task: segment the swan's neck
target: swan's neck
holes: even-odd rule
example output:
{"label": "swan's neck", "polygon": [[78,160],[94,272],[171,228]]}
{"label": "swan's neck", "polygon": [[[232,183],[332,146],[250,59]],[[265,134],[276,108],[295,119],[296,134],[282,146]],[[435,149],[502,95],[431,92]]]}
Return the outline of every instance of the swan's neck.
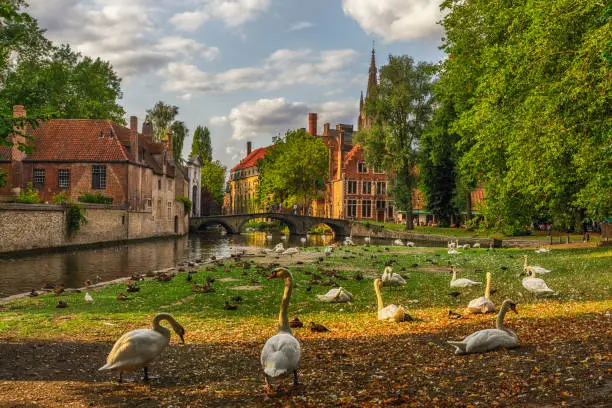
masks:
{"label": "swan's neck", "polygon": [[292,291],[293,281],[291,276],[287,276],[285,279],[285,286],[283,295],[281,305],[279,316],[279,322],[278,331],[288,332],[291,333],[291,330],[289,324],[288,312],[288,308]]}
{"label": "swan's neck", "polygon": [[376,295],[377,297],[377,305],[378,311],[382,310],[383,308],[383,302],[382,297],[380,291],[380,287],[375,282],[374,286]]}
{"label": "swan's neck", "polygon": [[452,274],[453,272],[451,282],[455,281],[456,279],[456,271],[457,270],[453,269]]}
{"label": "swan's neck", "polygon": [[525,256],[524,259],[524,268],[527,268],[528,264],[527,260],[527,256]]}
{"label": "swan's neck", "polygon": [[489,300],[490,294],[491,277],[491,273],[487,273],[486,278],[486,285],[484,297]]}
{"label": "swan's neck", "polygon": [[508,310],[509,306],[508,304],[503,304],[497,316],[496,321],[496,328],[500,330],[504,330],[503,323],[506,314]]}
{"label": "swan's neck", "polygon": [[168,321],[174,328],[177,324],[174,318],[170,315],[166,313],[161,313],[156,316],[153,320],[153,330],[157,331],[165,336],[170,337],[170,330],[162,326],[161,326],[160,322],[164,320]]}

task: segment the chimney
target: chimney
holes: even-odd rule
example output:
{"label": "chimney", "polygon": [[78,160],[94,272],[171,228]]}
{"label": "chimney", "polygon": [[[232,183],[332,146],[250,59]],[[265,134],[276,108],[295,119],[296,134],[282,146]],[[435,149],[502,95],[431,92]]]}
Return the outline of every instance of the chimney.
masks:
{"label": "chimney", "polygon": [[343,152],[344,136],[342,132],[341,131],[338,135],[338,149],[337,156],[338,154],[337,169],[337,179],[341,179],[341,175],[343,164]]}
{"label": "chimney", "polygon": [[130,151],[134,161],[139,161],[139,155],[138,134],[138,120],[136,116],[130,116]]}
{"label": "chimney", "polygon": [[308,116],[308,132],[312,135],[317,135],[317,113],[309,113]]}
{"label": "chimney", "polygon": [[[23,152],[18,149],[19,145],[25,143],[25,138],[22,134],[13,133],[13,144],[11,152],[11,157],[12,161],[16,161],[21,162],[23,157]],[[26,118],[27,114],[25,107],[21,105],[14,105],[13,108],[13,118]],[[19,127],[15,127],[15,132],[25,133],[25,123],[24,126]]]}
{"label": "chimney", "polygon": [[246,154],[247,156],[250,155],[250,154],[252,150],[252,143],[251,141],[247,141],[246,148]]}
{"label": "chimney", "polygon": [[142,134],[144,137],[148,142],[152,142],[153,133],[152,124],[149,122],[144,122],[142,128]]}
{"label": "chimney", "polygon": [[324,123],[324,129],[323,136],[329,136],[330,124],[328,123]]}

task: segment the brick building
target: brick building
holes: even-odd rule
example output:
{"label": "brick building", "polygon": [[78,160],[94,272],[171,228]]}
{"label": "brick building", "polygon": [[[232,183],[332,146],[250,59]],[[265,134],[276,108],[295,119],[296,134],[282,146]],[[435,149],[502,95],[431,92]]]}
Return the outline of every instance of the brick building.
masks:
{"label": "brick building", "polygon": [[[25,187],[30,183],[37,189],[43,202],[50,202],[56,194],[65,193],[75,202],[83,193],[100,194],[111,199],[113,205],[137,212],[149,212],[154,220],[174,221],[175,225],[183,216],[182,204],[174,199],[180,195],[187,195],[186,174],[173,162],[171,134],[165,142],[153,142],[151,125],[144,124],[142,133],[138,132],[137,117],[131,116],[129,129],[108,120],[84,119],[55,119],[44,122],[34,129],[29,128],[24,132],[31,137],[32,152],[28,154],[19,151],[16,144],[12,147],[0,146],[0,168],[8,173],[7,184],[0,188],[0,201],[10,201]],[[14,106],[14,116],[26,116],[25,108],[21,106]]]}
{"label": "brick building", "polygon": [[264,157],[268,148],[258,148],[252,151],[252,143],[248,140],[246,157],[230,170],[230,174],[224,202],[224,214],[237,214],[261,212],[264,211],[254,201],[257,190],[259,172],[258,161]]}

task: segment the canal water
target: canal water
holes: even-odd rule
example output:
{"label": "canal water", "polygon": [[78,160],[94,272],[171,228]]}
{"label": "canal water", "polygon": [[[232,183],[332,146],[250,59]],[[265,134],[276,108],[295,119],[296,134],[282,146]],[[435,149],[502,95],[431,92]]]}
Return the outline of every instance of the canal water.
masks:
{"label": "canal water", "polygon": [[[335,239],[331,236],[321,236],[317,235],[307,236],[307,243],[302,243],[299,236],[283,237],[278,233],[251,232],[238,235],[227,235],[215,230],[178,238],[164,239],[94,248],[52,252],[44,252],[39,254],[0,258],[0,298],[41,288],[46,283],[63,284],[69,288],[83,287],[86,280],[100,280],[105,281],[175,266],[179,262],[198,259],[207,260],[212,256],[219,258],[228,257],[234,252],[238,253],[243,249],[255,247],[272,247],[281,241],[287,246],[319,246],[331,244]],[[372,240],[374,244],[390,244],[391,240]],[[355,245],[363,244],[363,238],[354,238]],[[272,239],[267,239],[265,235],[272,235]]]}

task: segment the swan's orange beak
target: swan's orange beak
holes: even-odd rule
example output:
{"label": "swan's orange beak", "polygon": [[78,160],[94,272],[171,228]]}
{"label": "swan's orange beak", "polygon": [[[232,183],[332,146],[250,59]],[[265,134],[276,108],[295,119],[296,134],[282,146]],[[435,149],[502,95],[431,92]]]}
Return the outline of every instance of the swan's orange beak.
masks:
{"label": "swan's orange beak", "polygon": [[517,315],[518,313],[518,312],[516,304],[513,304],[510,306],[512,311],[514,311]]}
{"label": "swan's orange beak", "polygon": [[268,280],[273,279],[277,277],[277,271],[275,270],[268,276],[267,280],[268,278]]}

